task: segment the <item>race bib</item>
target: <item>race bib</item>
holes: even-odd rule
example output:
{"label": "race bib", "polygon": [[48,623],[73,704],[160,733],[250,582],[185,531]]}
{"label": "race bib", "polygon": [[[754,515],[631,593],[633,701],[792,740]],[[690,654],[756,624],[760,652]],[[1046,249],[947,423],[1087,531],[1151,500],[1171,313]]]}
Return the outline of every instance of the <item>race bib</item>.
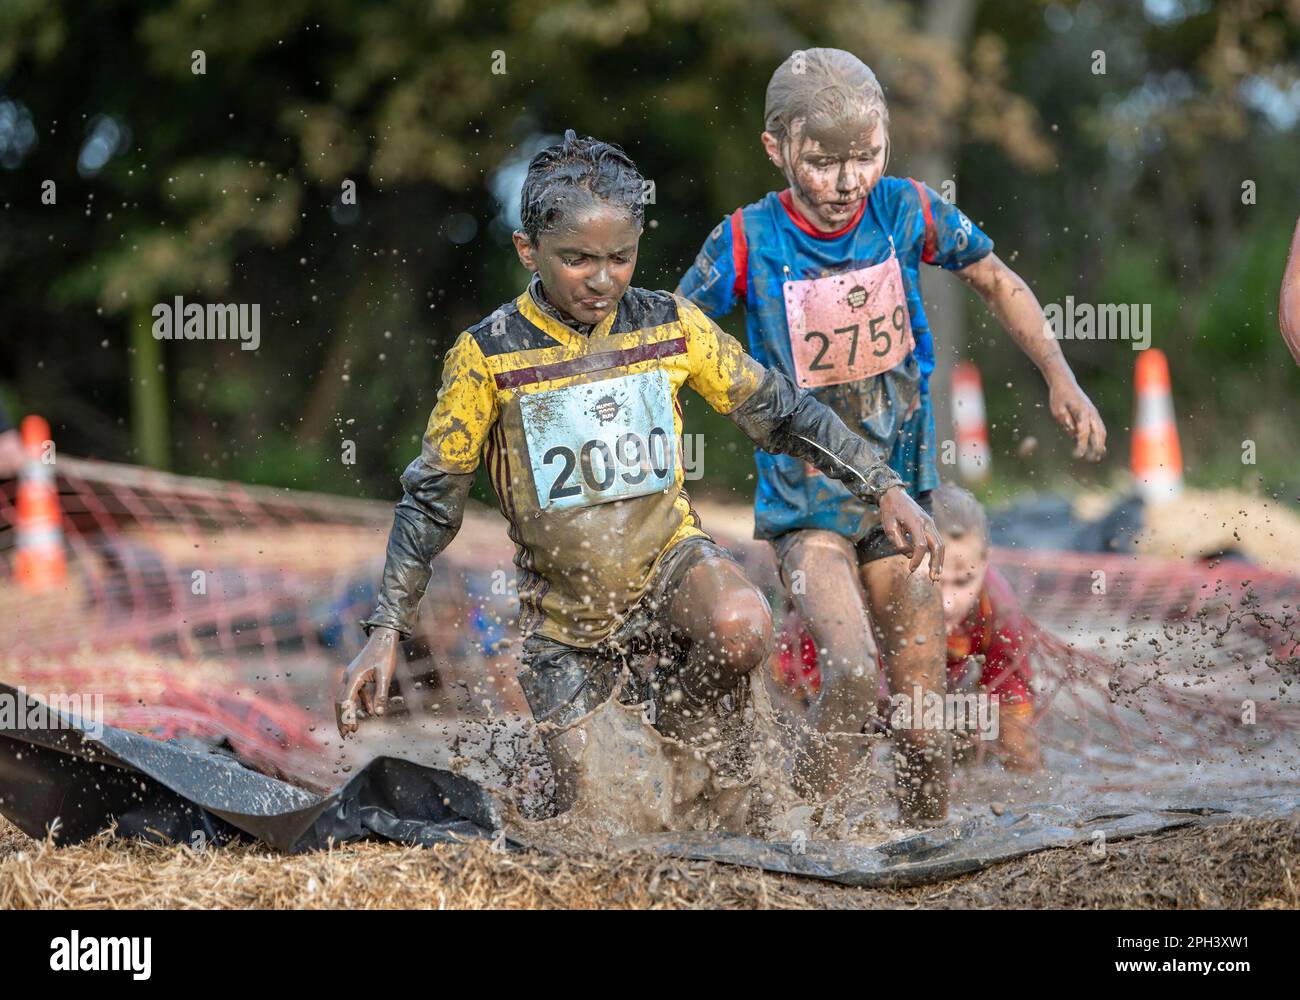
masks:
{"label": "race bib", "polygon": [[903,362],[913,349],[914,343],[898,257],[892,255],[880,264],[814,279],[788,281],[783,284],[786,311],[797,382],[801,387],[818,387],[861,380],[889,370]]}
{"label": "race bib", "polygon": [[671,390],[667,373],[657,370],[521,396],[519,400],[539,507],[552,510],[580,507],[664,491],[676,480],[677,452]]}

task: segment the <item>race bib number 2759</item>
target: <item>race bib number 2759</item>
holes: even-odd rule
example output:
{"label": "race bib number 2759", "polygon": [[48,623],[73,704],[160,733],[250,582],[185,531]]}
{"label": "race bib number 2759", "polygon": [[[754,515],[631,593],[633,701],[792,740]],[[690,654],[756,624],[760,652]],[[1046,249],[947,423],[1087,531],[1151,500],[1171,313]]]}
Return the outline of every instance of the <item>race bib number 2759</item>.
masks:
{"label": "race bib number 2759", "polygon": [[565,509],[629,498],[665,490],[675,480],[677,453],[671,392],[667,375],[662,371],[651,371],[526,395],[519,400],[539,506],[544,509]]}

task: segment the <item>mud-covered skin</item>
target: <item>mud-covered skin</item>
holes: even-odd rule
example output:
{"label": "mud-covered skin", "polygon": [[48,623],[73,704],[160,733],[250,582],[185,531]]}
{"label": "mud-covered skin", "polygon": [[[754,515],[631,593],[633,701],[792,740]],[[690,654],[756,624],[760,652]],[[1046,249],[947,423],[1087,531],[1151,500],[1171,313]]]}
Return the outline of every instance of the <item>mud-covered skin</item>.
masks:
{"label": "mud-covered skin", "polygon": [[595,324],[582,324],[568,317],[547,299],[540,274],[535,272],[528,287],[528,293],[533,301],[542,312],[561,323],[566,323],[576,331],[584,336],[589,336]]}
{"label": "mud-covered skin", "polygon": [[359,727],[358,701],[368,714],[382,716],[386,711],[389,690],[395,673],[399,651],[400,633],[392,628],[377,625],[370,628],[368,642],[349,665],[340,678],[335,698],[336,724],[340,736],[344,738],[357,732]]}
{"label": "mud-covered skin", "polygon": [[[940,587],[929,575],[910,571],[905,560],[897,556],[866,563],[862,568],[863,581],[891,693],[911,693],[919,686],[923,697],[932,691],[942,699],[947,689],[946,659],[944,653],[945,631]],[[901,729],[894,731],[895,767],[901,819],[910,825],[939,822],[947,817],[950,791],[951,751],[949,735],[945,730]]]}
{"label": "mud-covered skin", "polygon": [[1011,337],[1038,368],[1049,390],[1049,409],[1057,423],[1076,441],[1073,456],[1097,463],[1106,455],[1106,429],[1098,410],[1079,385],[1055,337],[1042,335],[1048,326],[1044,311],[1027,283],[992,252],[982,259],[953,273],[977,292]]}
{"label": "mud-covered skin", "polygon": [[521,263],[538,278],[533,296],[553,307],[556,317],[585,334],[614,310],[631,282],[635,269],[641,226],[637,218],[601,202],[592,193],[576,187],[565,195],[565,208],[569,218],[535,242],[522,232],[513,233],[513,238]]}
{"label": "mud-covered skin", "polygon": [[841,49],[811,48],[792,55],[773,74],[765,94],[763,148],[775,166],[785,174],[800,210],[820,229],[829,232],[844,226],[858,211],[863,200],[879,180],[888,164],[888,109],[874,73],[854,55]]}
{"label": "mud-covered skin", "polygon": [[[784,535],[778,550],[787,586],[797,571],[808,581],[803,593],[793,593],[800,614],[829,669],[822,671],[822,688],[808,716],[815,734],[806,736],[796,752],[796,778],[802,790],[817,800],[839,793],[859,761],[867,743],[859,734],[871,730],[877,701],[877,648],[891,692],[912,695],[916,687],[944,696],[947,686],[942,599],[933,573],[917,573],[900,554],[865,560],[861,546],[854,546],[834,532],[805,530]],[[930,823],[947,816],[951,751],[946,731],[898,730],[893,734],[900,814],[907,823]],[[867,620],[875,626],[870,632],[861,625]]]}
{"label": "mud-covered skin", "polygon": [[668,610],[670,630],[686,648],[686,660],[672,675],[663,676],[665,711],[670,720],[675,717],[685,724],[710,715],[712,704],[735,689],[740,680],[766,662],[773,644],[771,608],[763,595],[733,559],[713,552],[693,565],[672,594]]}
{"label": "mud-covered skin", "polygon": [[888,138],[883,125],[878,122],[855,133],[849,126],[818,139],[806,134],[803,121],[797,119],[784,142],[766,131],[762,137],[765,150],[772,161],[787,177],[796,206],[814,226],[826,232],[836,231],[848,223],[859,211],[866,196],[882,176],[886,163]]}
{"label": "mud-covered skin", "polygon": [[797,785],[815,798],[824,798],[843,786],[867,749],[863,734],[872,723],[879,689],[875,649],[854,544],[837,533],[826,530],[811,529],[789,533],[776,542],[782,578],[800,617],[816,645],[821,684],[806,716],[812,732],[803,735],[796,748],[795,775]]}
{"label": "mud-covered skin", "polygon": [[1283,276],[1279,298],[1279,329],[1296,363],[1300,365],[1300,220],[1298,220],[1291,245],[1285,270]]}

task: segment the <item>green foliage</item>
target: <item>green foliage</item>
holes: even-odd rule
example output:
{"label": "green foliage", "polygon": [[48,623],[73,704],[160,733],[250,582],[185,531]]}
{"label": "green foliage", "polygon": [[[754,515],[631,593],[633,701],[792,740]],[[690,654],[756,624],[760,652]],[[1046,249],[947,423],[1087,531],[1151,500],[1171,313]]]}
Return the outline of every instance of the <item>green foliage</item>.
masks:
{"label": "green foliage", "polygon": [[[135,308],[167,300],[260,302],[263,346],[254,354],[227,342],[162,344],[173,461],[183,471],[387,497],[416,446],[440,378],[440,358],[456,333],[524,286],[487,183],[496,168],[538,135],[570,127],[624,144],[657,186],[636,282],[672,288],[709,230],[730,210],[783,183],[759,150],[763,91],[772,68],[794,48],[833,43],[858,50],[879,72],[890,101],[895,173],[933,144],[955,137],[960,202],[1043,299],[1151,303],[1158,345],[1170,354],[1190,476],[1240,476],[1237,441],[1254,434],[1268,475],[1294,475],[1296,370],[1276,333],[1277,283],[1296,206],[1293,127],[1281,132],[1245,99],[1250,80],[1294,81],[1300,34],[1292,4],[1218,5],[1169,24],[1146,21],[1141,4],[978,2],[969,42],[952,50],[936,42],[922,6],[895,0],[719,0],[711,3],[561,0],[480,5],[461,0],[221,0],[9,1],[0,8],[0,96],[23,103],[38,128],[39,144],[13,169],[1,167],[0,268],[7,275],[3,378],[9,399],[53,419],[65,452],[132,459],[129,323]],[[999,480],[1011,487],[1039,484],[1073,468],[1034,369],[972,299],[969,350],[984,372]],[[1126,345],[1066,345],[1067,354],[1110,424],[1113,459],[1104,470],[1072,469],[1084,482],[1106,477],[1125,460],[1133,358]],[[707,479],[694,490],[746,497],[752,490],[750,450],[728,423],[691,398],[687,429],[707,434]],[[130,131],[100,172],[80,176],[77,155],[100,114]],[[478,225],[469,243],[452,242],[447,219],[465,213]],[[1032,458],[1011,457],[1027,433],[1041,441]],[[1240,203],[1241,180],[1257,181],[1258,205]],[[339,198],[344,180],[355,182],[358,205],[350,210]],[[1109,54],[1104,77],[1089,71],[1095,49]],[[40,203],[42,181],[57,183],[57,205]],[[357,465],[340,463],[343,440],[356,442]],[[207,73],[191,72],[201,49]]]}

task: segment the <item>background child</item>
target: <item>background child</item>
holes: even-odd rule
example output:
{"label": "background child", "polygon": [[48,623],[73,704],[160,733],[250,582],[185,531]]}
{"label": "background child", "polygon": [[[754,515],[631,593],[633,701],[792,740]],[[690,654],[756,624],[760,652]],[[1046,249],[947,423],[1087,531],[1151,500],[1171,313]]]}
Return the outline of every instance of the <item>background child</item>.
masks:
{"label": "background child", "polygon": [[[998,737],[994,749],[1007,767],[1029,772],[1040,766],[1028,648],[1033,629],[1022,613],[1019,602],[1007,581],[990,563],[987,520],[983,508],[971,493],[946,481],[931,493],[934,517],[945,546],[945,562],[942,586],[948,692],[981,693],[998,697]],[[774,664],[779,683],[810,704],[823,682],[816,645],[796,614],[786,616]],[[882,698],[881,715],[888,720],[888,698]]]}
{"label": "background child", "polygon": [[[888,108],[873,72],[846,50],[816,48],[793,53],[775,72],[767,89],[762,148],[790,185],[736,211],[713,230],[679,288],[715,318],[743,303],[750,348],[756,358],[789,374],[890,455],[889,463],[924,508],[939,480],[935,463],[936,437],[928,380],[934,366],[933,342],[920,295],[918,271],[922,262],[949,270],[973,286],[1044,375],[1053,415],[1076,440],[1075,456],[1098,460],[1104,455],[1105,430],[1099,415],[1077,383],[1055,340],[1045,336],[1045,316],[1029,287],[992,252],[993,242],[960,211],[917,180],[884,176],[889,153]],[[853,736],[871,723],[878,689],[868,631],[873,621],[891,691],[945,691],[943,611],[938,586],[898,554],[900,541],[876,522],[875,512],[795,459],[757,454],[756,536],[773,540],[786,582],[826,667],[810,721],[831,739],[830,749],[801,757],[801,778],[825,794],[841,784],[862,748]],[[948,742],[944,733],[916,729],[896,734],[903,819],[921,822],[939,820],[947,813]]]}
{"label": "background child", "polygon": [[996,749],[1008,768],[1029,771],[1039,766],[1027,641],[1028,630],[1018,600],[1007,581],[989,562],[990,545],[987,520],[983,507],[970,492],[946,481],[932,493],[934,517],[945,543],[945,572],[942,582],[949,691],[997,696],[999,729]]}

